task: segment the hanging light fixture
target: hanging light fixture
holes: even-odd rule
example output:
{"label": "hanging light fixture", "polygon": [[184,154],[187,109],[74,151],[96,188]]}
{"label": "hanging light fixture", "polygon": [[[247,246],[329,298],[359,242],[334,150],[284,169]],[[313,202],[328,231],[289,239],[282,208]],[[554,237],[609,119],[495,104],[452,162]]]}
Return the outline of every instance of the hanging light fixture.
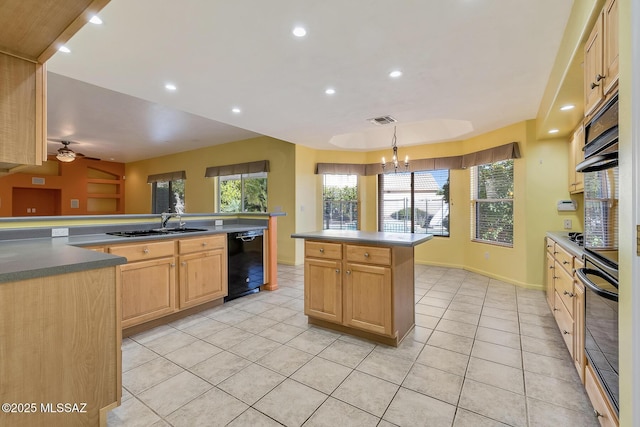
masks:
{"label": "hanging light fixture", "polygon": [[[394,132],[392,140],[392,149],[393,153],[391,162],[393,166],[394,173],[397,173],[399,168],[400,168],[398,159],[397,146],[396,128],[394,125]],[[404,170],[405,172],[409,170],[409,159],[407,154],[404,161]],[[386,171],[387,162],[383,156],[381,164],[382,165],[383,173]]]}
{"label": "hanging light fixture", "polygon": [[58,148],[58,153],[56,157],[59,161],[69,163],[67,162],[72,162],[74,161],[76,157],[76,153],[67,146],[71,143],[68,141],[60,141],[63,145],[64,146],[59,149]]}

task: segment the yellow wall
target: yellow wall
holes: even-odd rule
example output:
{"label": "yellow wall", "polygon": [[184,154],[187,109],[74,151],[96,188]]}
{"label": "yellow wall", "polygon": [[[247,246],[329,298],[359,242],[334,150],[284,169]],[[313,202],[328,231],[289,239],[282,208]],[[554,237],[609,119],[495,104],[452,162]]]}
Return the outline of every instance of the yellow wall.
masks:
{"label": "yellow wall", "polygon": [[260,137],[252,139],[214,146],[126,164],[126,214],[151,213],[151,185],[146,183],[148,175],[181,170],[186,170],[185,193],[185,212],[190,213],[199,213],[214,212],[215,178],[204,178],[206,167],[262,160],[270,160],[270,169],[268,183],[268,212],[284,212],[288,215],[278,218],[278,261],[291,264],[295,262],[295,245],[289,237],[295,230],[295,200],[293,196],[295,189],[295,145],[268,137]]}
{"label": "yellow wall", "polygon": [[[564,218],[571,219],[576,231],[581,223],[580,204],[577,212],[557,212],[557,201],[570,198],[568,191],[568,161],[569,145],[567,139],[561,138],[538,141],[535,137],[535,120],[516,124],[466,140],[435,144],[426,144],[400,148],[401,157],[408,154],[410,159],[451,156],[469,153],[515,141],[519,142],[522,158],[515,161],[514,246],[510,248],[474,242],[470,239],[471,231],[470,175],[468,170],[452,170],[450,177],[450,237],[436,237],[427,243],[416,247],[415,254],[417,263],[465,268],[469,270],[483,273],[495,278],[526,286],[543,287],[544,248],[543,243],[545,232],[551,230],[562,230]],[[361,208],[361,230],[377,230],[377,177],[359,177],[359,188]],[[316,151],[315,162],[358,163],[374,163],[389,155],[389,149],[370,152]],[[313,156],[306,148],[305,155],[295,158],[305,164],[304,171],[305,187],[312,188],[309,175]],[[316,176],[316,229],[321,229],[321,176]],[[296,262],[301,263],[304,257],[300,249],[296,254]],[[305,221],[304,228],[295,231],[309,231],[311,222]],[[304,204],[308,214],[308,199]]]}

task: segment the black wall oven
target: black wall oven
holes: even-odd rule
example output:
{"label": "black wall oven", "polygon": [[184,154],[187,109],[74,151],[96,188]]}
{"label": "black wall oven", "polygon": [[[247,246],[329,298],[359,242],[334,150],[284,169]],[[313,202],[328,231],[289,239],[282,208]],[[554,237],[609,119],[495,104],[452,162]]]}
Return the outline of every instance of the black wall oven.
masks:
{"label": "black wall oven", "polygon": [[616,94],[585,127],[585,161],[577,165],[577,172],[584,172],[584,233],[585,267],[577,270],[577,276],[585,286],[585,352],[588,360],[607,394],[612,407],[619,412],[618,339],[618,202],[619,198],[618,145],[618,99]]}

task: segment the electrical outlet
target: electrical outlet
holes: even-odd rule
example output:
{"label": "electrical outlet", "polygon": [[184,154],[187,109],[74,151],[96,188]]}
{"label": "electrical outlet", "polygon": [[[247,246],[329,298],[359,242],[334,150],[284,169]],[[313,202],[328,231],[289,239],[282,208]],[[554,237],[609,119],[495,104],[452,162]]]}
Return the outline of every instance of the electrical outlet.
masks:
{"label": "electrical outlet", "polygon": [[573,229],[572,228],[572,220],[570,219],[565,219],[564,222],[564,229],[569,230]]}
{"label": "electrical outlet", "polygon": [[51,231],[52,238],[53,237],[67,237],[69,234],[69,229],[67,228],[53,228]]}
{"label": "electrical outlet", "polygon": [[215,226],[222,226],[223,224],[223,220],[215,220]]}

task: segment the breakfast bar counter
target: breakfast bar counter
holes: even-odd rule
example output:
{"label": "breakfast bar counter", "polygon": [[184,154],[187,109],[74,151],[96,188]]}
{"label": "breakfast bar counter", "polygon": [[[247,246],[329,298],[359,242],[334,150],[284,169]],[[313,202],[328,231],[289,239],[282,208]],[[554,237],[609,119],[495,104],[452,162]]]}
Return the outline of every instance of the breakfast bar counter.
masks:
{"label": "breakfast bar counter", "polygon": [[304,294],[304,310],[309,323],[370,339],[396,347],[413,328],[415,323],[414,294],[414,247],[431,239],[433,235],[423,234],[373,232],[350,230],[326,230],[316,232],[292,234],[293,238],[305,239]]}

